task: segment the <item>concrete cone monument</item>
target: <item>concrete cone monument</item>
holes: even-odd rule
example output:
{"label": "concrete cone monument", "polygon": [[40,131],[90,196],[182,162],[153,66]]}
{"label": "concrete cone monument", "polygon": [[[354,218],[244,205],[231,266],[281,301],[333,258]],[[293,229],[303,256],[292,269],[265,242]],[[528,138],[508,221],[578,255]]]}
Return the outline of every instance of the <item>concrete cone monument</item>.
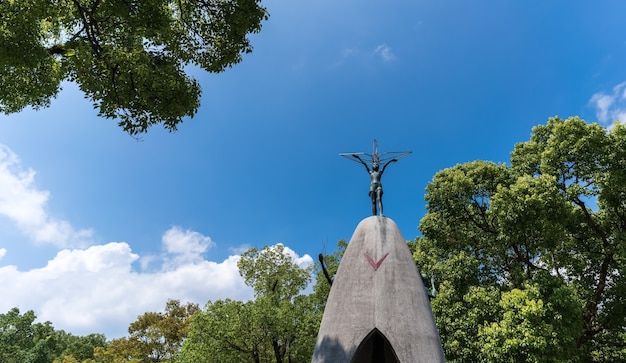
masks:
{"label": "concrete cone monument", "polygon": [[361,221],[354,233],[345,252],[333,282],[322,320],[312,361],[314,363],[415,363],[446,362],[423,283],[409,249],[395,222],[383,216],[372,216]]}
{"label": "concrete cone monument", "polygon": [[[390,152],[379,154],[375,139],[373,154],[359,153],[339,154],[364,165],[371,178],[369,194],[372,200],[372,216],[360,221],[346,249],[332,284],[318,335],[312,363],[423,363],[446,362],[426,292],[421,278],[407,244],[394,221],[383,216],[382,191],[381,177],[388,165],[411,152]],[[365,161],[371,157],[370,164]]]}

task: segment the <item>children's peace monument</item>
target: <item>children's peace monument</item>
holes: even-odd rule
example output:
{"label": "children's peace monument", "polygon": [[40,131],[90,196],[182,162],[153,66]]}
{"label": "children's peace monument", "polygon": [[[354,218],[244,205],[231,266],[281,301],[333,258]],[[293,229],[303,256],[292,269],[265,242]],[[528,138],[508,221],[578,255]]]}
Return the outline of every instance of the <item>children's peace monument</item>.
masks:
{"label": "children's peace monument", "polygon": [[314,363],[415,363],[446,362],[431,310],[429,299],[407,243],[394,222],[383,215],[381,178],[387,166],[410,152],[390,152],[379,154],[375,140],[373,154],[359,153],[339,154],[364,165],[371,178],[369,195],[372,199],[372,216],[361,221],[356,228],[345,252],[333,281],[321,324],[312,361]]}

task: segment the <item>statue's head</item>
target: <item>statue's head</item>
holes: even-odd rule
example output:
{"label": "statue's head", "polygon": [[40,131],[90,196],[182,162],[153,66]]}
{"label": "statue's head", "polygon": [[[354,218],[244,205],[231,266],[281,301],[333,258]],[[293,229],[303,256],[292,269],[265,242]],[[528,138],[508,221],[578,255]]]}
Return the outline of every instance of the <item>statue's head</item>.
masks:
{"label": "statue's head", "polygon": [[373,161],[372,165],[372,169],[376,171],[379,169],[379,165],[378,161]]}

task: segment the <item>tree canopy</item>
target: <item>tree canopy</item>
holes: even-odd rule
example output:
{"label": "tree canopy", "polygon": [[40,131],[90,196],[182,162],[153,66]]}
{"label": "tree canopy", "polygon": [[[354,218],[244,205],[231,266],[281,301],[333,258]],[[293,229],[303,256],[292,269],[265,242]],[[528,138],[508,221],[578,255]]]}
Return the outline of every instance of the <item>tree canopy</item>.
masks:
{"label": "tree canopy", "polygon": [[509,165],[476,160],[438,172],[427,187],[427,213],[419,224],[424,237],[416,239],[414,256],[421,271],[436,276],[440,284],[432,306],[448,360],[452,362],[475,361],[545,362],[602,362],[626,360],[626,178],[626,127],[618,123],[608,130],[596,124],[590,124],[576,117],[564,120],[554,117],[545,125],[534,127],[530,140],[515,145]]}
{"label": "tree canopy", "polygon": [[321,317],[312,297],[300,293],[307,287],[311,277],[311,268],[300,268],[285,251],[282,244],[257,250],[253,248],[243,254],[238,264],[239,270],[246,284],[254,288],[255,300],[244,302],[227,299],[208,302],[204,310],[193,318],[188,339],[183,343],[180,362],[213,362],[217,361],[226,363],[253,362],[257,363],[266,362],[302,362],[310,360],[313,350]]}
{"label": "tree canopy", "polygon": [[186,67],[192,65],[210,72],[221,72],[242,60],[242,53],[251,53],[252,47],[247,36],[260,31],[262,21],[269,16],[257,0],[8,0],[0,3],[0,112],[8,113],[18,112],[28,105],[36,109],[49,106],[52,98],[57,95],[64,80],[75,82],[98,110],[99,116],[116,119],[121,127],[132,135],[144,132],[152,125],[161,124],[168,130],[175,130],[184,117],[193,116],[198,109],[201,90],[197,81],[186,73]]}
{"label": "tree canopy", "polygon": [[187,334],[191,317],[200,310],[197,304],[189,303],[182,305],[179,300],[167,300],[164,312],[147,312],[138,317],[136,321],[132,322],[128,328],[129,336],[124,338],[114,339],[105,347],[96,348],[94,352],[94,360],[83,361],[82,363],[119,363],[126,362],[149,363],[173,362],[177,359],[180,349]]}
{"label": "tree canopy", "polygon": [[28,311],[22,314],[18,308],[14,308],[5,314],[0,314],[0,362],[7,363],[29,363],[78,362],[93,358],[94,348],[106,346],[105,337],[100,334],[92,334],[82,337],[72,335],[62,330],[55,330],[50,322],[39,323],[35,322],[36,316],[33,311]]}

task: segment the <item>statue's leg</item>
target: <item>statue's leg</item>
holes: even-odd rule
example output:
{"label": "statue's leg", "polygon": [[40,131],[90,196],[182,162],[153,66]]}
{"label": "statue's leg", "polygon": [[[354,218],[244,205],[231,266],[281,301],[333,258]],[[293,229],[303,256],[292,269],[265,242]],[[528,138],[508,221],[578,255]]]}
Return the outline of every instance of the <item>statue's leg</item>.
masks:
{"label": "statue's leg", "polygon": [[382,190],[380,187],[377,191],[378,208],[381,216],[383,215],[383,211],[382,194]]}
{"label": "statue's leg", "polygon": [[369,193],[369,195],[372,201],[372,215],[376,215],[377,197],[377,194],[375,190],[371,189]]}

